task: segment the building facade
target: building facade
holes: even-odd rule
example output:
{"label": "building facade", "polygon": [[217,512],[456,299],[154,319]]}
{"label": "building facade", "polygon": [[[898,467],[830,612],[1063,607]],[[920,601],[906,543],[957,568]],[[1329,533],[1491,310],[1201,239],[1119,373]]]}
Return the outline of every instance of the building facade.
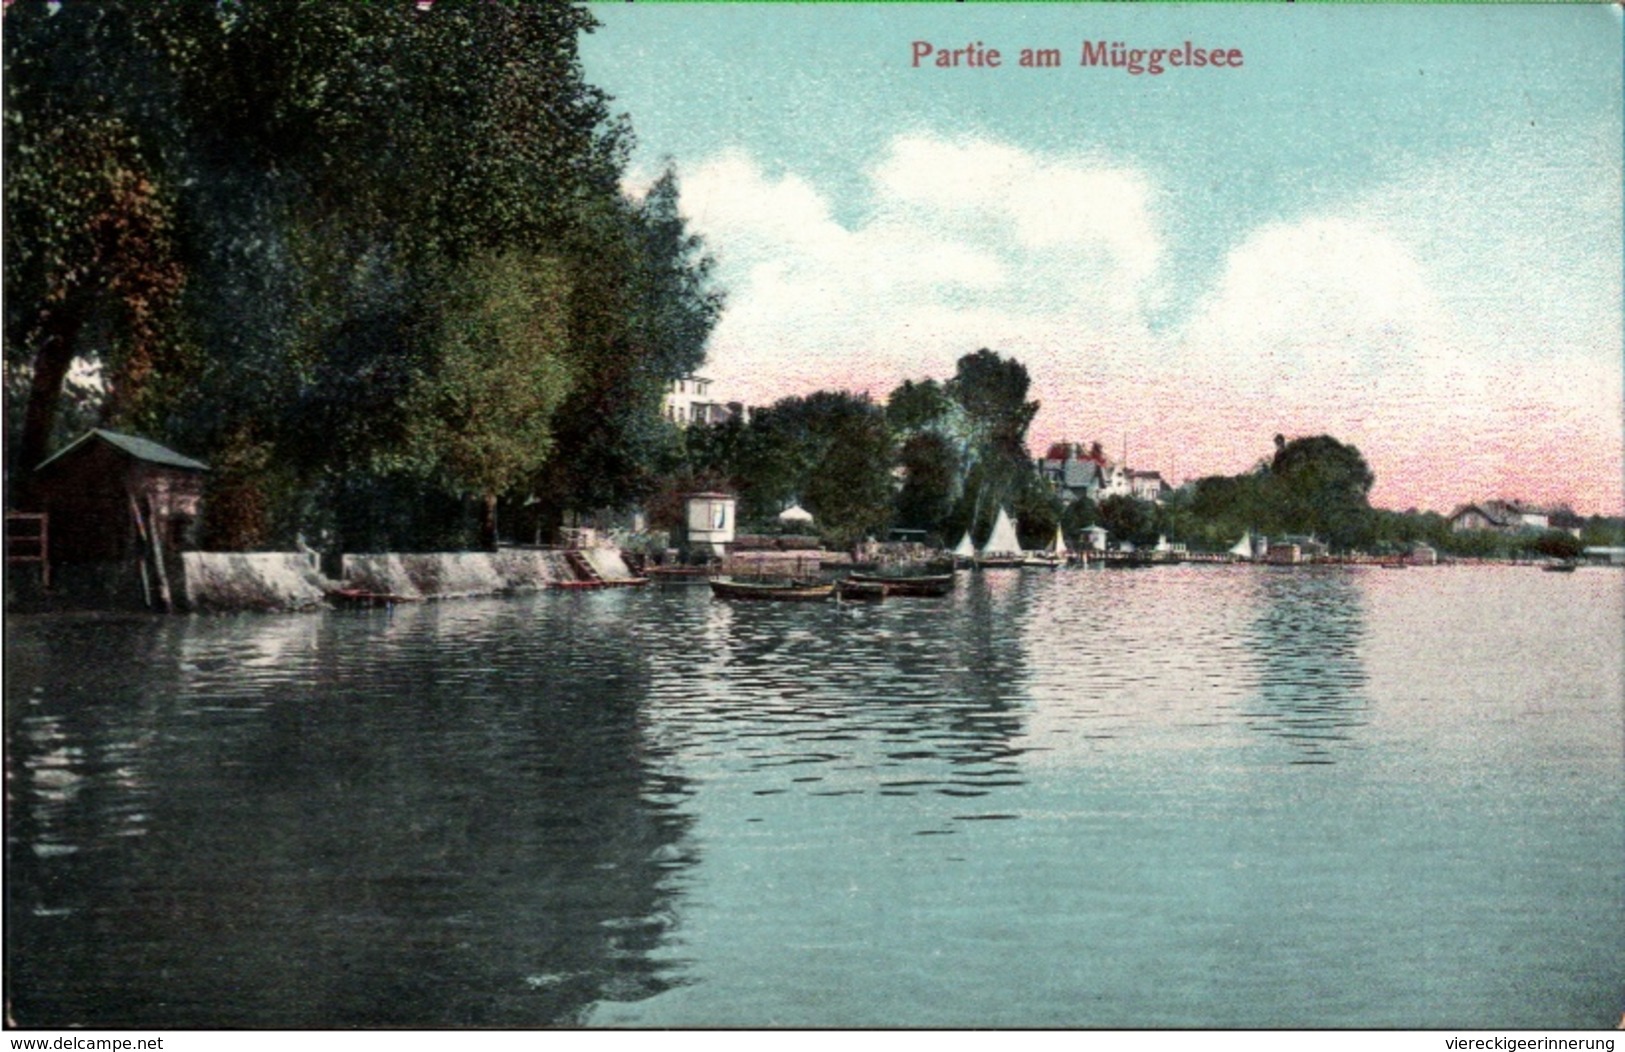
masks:
{"label": "building facade", "polygon": [[1459,506],[1449,517],[1450,528],[1455,532],[1482,530],[1510,533],[1550,529],[1550,517],[1545,510],[1515,501],[1493,500]]}
{"label": "building facade", "polygon": [[1087,449],[1079,443],[1054,443],[1035,465],[1040,474],[1048,481],[1066,505],[1083,498],[1098,502],[1110,496],[1126,496],[1159,504],[1170,489],[1159,472],[1130,470],[1126,465],[1113,462],[1106,457],[1098,443]]}
{"label": "building facade", "polygon": [[662,413],[665,418],[681,427],[697,424],[715,424],[738,418],[743,424],[749,420],[749,408],[737,401],[717,401],[711,393],[712,380],[691,374],[670,382],[662,404]]}

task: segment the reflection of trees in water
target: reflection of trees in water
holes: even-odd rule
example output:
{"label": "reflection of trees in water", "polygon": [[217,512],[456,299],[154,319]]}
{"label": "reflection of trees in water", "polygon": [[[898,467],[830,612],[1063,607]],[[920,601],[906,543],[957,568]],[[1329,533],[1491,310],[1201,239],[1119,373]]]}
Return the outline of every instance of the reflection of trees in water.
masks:
{"label": "reflection of trees in water", "polygon": [[[96,642],[95,668],[119,662],[127,671],[91,709],[70,701],[86,652],[60,646],[27,675],[46,689],[33,736],[8,719],[8,768],[17,771],[12,815],[35,815],[12,835],[36,843],[8,844],[8,1001],[17,1020],[29,1025],[180,1026],[525,1026],[576,1023],[595,1001],[647,998],[672,982],[653,958],[675,922],[673,878],[693,860],[685,843],[684,780],[652,769],[644,753],[639,702],[650,673],[635,647],[548,603],[460,604],[375,616],[308,618],[305,638],[259,675],[233,683],[224,653],[263,653],[255,631],[287,634],[287,621],[194,621],[180,629],[207,641],[190,649],[114,627]],[[84,785],[53,812],[44,803],[67,776]],[[145,835],[122,835],[118,813],[141,810]]]}
{"label": "reflection of trees in water", "polygon": [[984,796],[1001,786],[1019,784],[1017,738],[1025,721],[1018,698],[1026,673],[1017,607],[1027,601],[1013,573],[1003,583],[962,580],[958,594],[948,600],[889,600],[879,605],[822,606],[704,603],[680,605],[672,636],[679,641],[662,662],[656,693],[665,729],[683,747],[714,754],[718,738],[731,740],[725,755],[751,772],[785,771],[787,787],[818,796],[873,792],[892,795]]}
{"label": "reflection of trees in water", "polygon": [[[151,787],[145,767],[147,751],[153,748],[160,701],[174,687],[174,676],[155,672],[156,695],[137,697],[129,684],[146,669],[174,671],[178,649],[174,619],[139,617],[52,617],[11,621],[6,632],[5,739],[7,775],[5,869],[5,995],[9,1017],[24,1025],[76,1022],[85,1015],[66,1016],[58,1007],[75,1003],[80,987],[106,973],[98,954],[108,940],[108,924],[83,910],[81,888],[106,878],[118,866],[119,847],[139,845],[150,827]],[[122,912],[130,907],[115,894],[108,903]]]}
{"label": "reflection of trees in water", "polygon": [[1365,687],[1368,677],[1359,653],[1367,628],[1362,589],[1354,573],[1332,570],[1259,570],[1259,602],[1249,636],[1259,672],[1256,702],[1240,714],[1251,726],[1289,742],[1297,752],[1293,763],[1331,763],[1336,749],[1349,746],[1353,730],[1367,723]]}

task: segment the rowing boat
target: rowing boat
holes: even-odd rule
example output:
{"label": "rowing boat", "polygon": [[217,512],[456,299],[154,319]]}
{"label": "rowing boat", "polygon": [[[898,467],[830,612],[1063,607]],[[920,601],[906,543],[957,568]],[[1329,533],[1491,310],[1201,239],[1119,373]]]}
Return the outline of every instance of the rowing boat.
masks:
{"label": "rowing boat", "polygon": [[877,584],[883,586],[887,595],[909,597],[941,597],[949,594],[954,590],[956,578],[954,574],[900,576],[854,573],[847,580],[859,584]]}
{"label": "rowing boat", "polygon": [[737,600],[798,601],[820,601],[830,599],[834,592],[834,583],[822,584],[796,580],[769,582],[743,582],[724,579],[711,579],[710,584],[714,598]]}
{"label": "rowing boat", "polygon": [[890,593],[889,587],[880,581],[863,579],[858,579],[854,576],[838,582],[836,590],[837,598],[844,601],[881,601]]}

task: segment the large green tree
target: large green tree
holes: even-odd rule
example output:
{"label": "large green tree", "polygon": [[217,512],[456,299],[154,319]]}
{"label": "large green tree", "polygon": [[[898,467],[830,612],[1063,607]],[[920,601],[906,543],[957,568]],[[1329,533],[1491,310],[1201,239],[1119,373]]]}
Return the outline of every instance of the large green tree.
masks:
{"label": "large green tree", "polygon": [[1154,544],[1158,538],[1158,524],[1157,509],[1152,503],[1125,494],[1115,494],[1100,500],[1098,508],[1099,524],[1107,530],[1112,542],[1116,545],[1126,541],[1138,547]]}
{"label": "large green tree", "polygon": [[978,538],[986,536],[1001,505],[1019,515],[1024,543],[1033,544],[1048,540],[1059,517],[1059,506],[1038,475],[1026,447],[1026,432],[1040,405],[1028,398],[1031,382],[1024,364],[985,348],[959,358],[954,376],[945,387],[958,411],[957,418],[963,439],[965,479],[958,505],[950,518],[950,533],[970,528]]}
{"label": "large green tree", "polygon": [[740,493],[744,519],[767,522],[792,500],[800,501],[817,519],[825,541],[842,547],[884,530],[892,516],[892,468],[896,462],[895,447],[882,410],[864,397],[844,392],[820,391],[808,396],[786,398],[758,411],[741,435],[731,475]]}
{"label": "large green tree", "polygon": [[[654,417],[664,382],[695,367],[720,305],[702,249],[677,216],[674,172],[636,201],[621,193],[630,126],[582,76],[576,44],[595,23],[584,5],[564,3],[266,0],[138,5],[17,0],[6,7],[6,382],[19,433],[13,464],[39,458],[53,440],[65,378],[77,360],[102,368],[89,411],[226,465],[213,482],[233,495],[214,509],[251,509],[260,522],[225,523],[219,533],[247,545],[316,519],[342,527],[358,503],[429,509],[435,494],[476,493],[484,505],[498,483],[517,501],[538,493],[570,508],[613,502],[637,491],[642,466],[667,437]],[[535,398],[509,389],[512,428],[486,426],[487,414],[442,416],[448,398],[529,385],[531,360],[511,340],[467,338],[506,294],[471,291],[470,281],[508,282],[519,259],[548,259],[549,315],[564,317],[569,337],[547,342],[548,378]],[[478,280],[488,261],[508,261]]]}
{"label": "large green tree", "polygon": [[1372,534],[1368,494],[1376,478],[1357,449],[1325,434],[1288,440],[1278,434],[1275,454],[1269,465],[1268,497],[1279,528],[1290,533],[1316,534],[1336,548],[1350,548],[1365,542]]}
{"label": "large green tree", "polygon": [[497,541],[497,498],[547,461],[553,452],[552,414],[571,392],[572,372],[568,351],[567,280],[558,261],[511,252],[486,258],[476,257],[448,294],[449,302],[441,313],[442,339],[433,368],[417,379],[403,406],[409,429],[404,451],[409,464],[451,492],[478,498],[481,504],[481,542],[494,549]]}
{"label": "large green tree", "polygon": [[944,435],[931,431],[921,431],[903,440],[899,453],[899,463],[903,473],[902,484],[896,495],[896,521],[900,526],[940,533],[951,515],[959,484],[959,459],[951,443]]}
{"label": "large green tree", "polygon": [[679,188],[676,172],[668,167],[640,199],[616,201],[595,213],[568,242],[577,286],[573,304],[577,392],[561,409],[556,429],[557,455],[532,480],[530,489],[555,517],[566,511],[621,506],[646,498],[681,459],[680,443],[658,411],[669,381],[696,371],[704,360],[705,343],[721,312],[724,298],[712,281],[713,262],[678,212]]}
{"label": "large green tree", "polygon": [[151,99],[167,97],[161,76],[148,78],[130,43],[136,8],[118,5],[18,3],[8,5],[4,18],[5,92],[5,357],[10,478],[24,477],[64,437],[56,427],[68,375],[78,361],[95,381],[72,392],[93,420],[118,423],[138,416],[154,375],[182,357],[175,310],[186,280],[175,235],[176,184],[164,167],[162,123],[148,119]]}

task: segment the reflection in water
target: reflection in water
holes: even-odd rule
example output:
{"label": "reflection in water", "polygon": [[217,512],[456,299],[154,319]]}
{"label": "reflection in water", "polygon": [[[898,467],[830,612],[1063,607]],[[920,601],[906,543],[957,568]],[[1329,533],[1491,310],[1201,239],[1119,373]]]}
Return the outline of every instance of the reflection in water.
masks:
{"label": "reflection in water", "polygon": [[1332,764],[1336,751],[1348,748],[1354,740],[1350,732],[1369,723],[1365,691],[1367,676],[1360,652],[1366,635],[1364,596],[1357,574],[1341,570],[1264,570],[1257,572],[1258,603],[1251,626],[1251,646],[1256,654],[1259,671],[1256,700],[1238,715],[1252,727],[1288,742],[1296,752],[1293,764]]}
{"label": "reflection in water", "polygon": [[638,707],[649,676],[646,659],[568,604],[472,603],[351,617],[174,621],[132,624],[34,623],[8,637],[8,707],[8,767],[17,774],[8,800],[6,992],[11,1013],[23,1025],[182,1026],[506,1026],[569,1023],[595,1001],[645,998],[669,985],[648,954],[675,922],[667,888],[672,871],[690,864],[680,778],[648,769]]}
{"label": "reflection in water", "polygon": [[[1024,676],[1023,642],[1005,615],[1019,593],[977,580],[948,602],[898,603],[887,609],[861,604],[809,608],[788,604],[758,604],[747,607],[705,600],[678,605],[649,688],[649,707],[664,752],[701,760],[716,758],[743,775],[773,774],[753,791],[760,796],[792,791],[813,796],[877,795],[976,798],[1019,783],[1019,751],[1010,744],[1021,728],[1020,696],[1010,688]],[[952,831],[929,822],[923,831]]]}
{"label": "reflection in water", "polygon": [[[7,631],[6,999],[15,1020],[37,1026],[1188,1026],[1599,1025],[1616,1017],[1621,948],[1594,933],[1619,929],[1619,651],[1599,661],[1597,640],[1616,640],[1625,575],[1546,575],[1450,568],[1433,575],[1186,566],[1148,570],[970,574],[952,599],[864,605],[726,604],[695,588],[559,595],[292,618],[16,618]],[[1415,624],[1430,624],[1439,648],[1410,645]],[[1479,617],[1516,600],[1525,618]]]}

